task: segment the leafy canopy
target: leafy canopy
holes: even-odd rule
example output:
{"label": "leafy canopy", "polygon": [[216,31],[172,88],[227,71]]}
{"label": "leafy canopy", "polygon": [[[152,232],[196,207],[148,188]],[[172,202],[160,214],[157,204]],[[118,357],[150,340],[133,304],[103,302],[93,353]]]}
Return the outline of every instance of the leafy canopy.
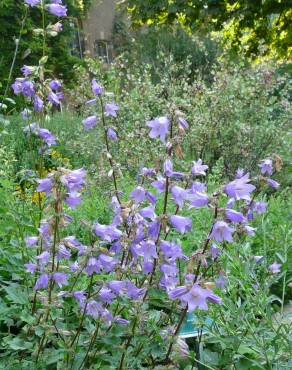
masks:
{"label": "leafy canopy", "polygon": [[125,0],[121,3],[126,4],[134,25],[171,23],[178,21],[182,23],[191,31],[222,31],[223,37],[228,46],[238,51],[243,51],[247,56],[264,55],[272,55],[282,59],[288,57],[291,52],[292,30],[291,24],[292,8],[292,0],[286,0],[170,0],[149,0],[146,2],[143,0]]}

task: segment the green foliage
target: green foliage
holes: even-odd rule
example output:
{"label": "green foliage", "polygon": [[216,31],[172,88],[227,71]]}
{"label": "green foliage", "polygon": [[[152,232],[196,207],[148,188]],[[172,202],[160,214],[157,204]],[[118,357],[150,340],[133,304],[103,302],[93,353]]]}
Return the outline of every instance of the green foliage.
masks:
{"label": "green foliage", "polygon": [[[72,43],[74,39],[76,30],[71,26],[76,24],[76,20],[81,17],[90,5],[90,1],[77,2],[73,0],[66,1],[71,19],[66,18],[62,20],[63,26],[63,31],[55,37],[51,37],[47,34],[47,42],[44,50],[41,33],[35,30],[42,30],[42,14],[39,8],[32,8],[24,5],[24,0],[0,0],[0,46],[1,50],[0,63],[0,96],[3,95],[7,84],[11,84],[13,79],[20,76],[20,69],[24,64],[29,65],[36,65],[43,54],[50,58],[47,67],[47,72],[51,77],[56,76],[63,79],[67,82],[71,81],[73,77],[72,70],[74,64],[78,62],[78,58],[72,55]],[[12,79],[8,80],[9,73],[14,56],[17,40],[19,40],[19,45],[13,72]],[[55,24],[59,19],[45,11],[45,22]],[[80,4],[83,4],[81,8]]]}
{"label": "green foliage", "polygon": [[241,1],[225,0],[221,1],[207,0],[203,1],[199,0],[186,1],[152,0],[146,2],[142,0],[123,0],[131,14],[133,23],[137,25],[154,23],[158,24],[180,22],[193,31],[212,30],[219,31],[223,31],[224,40],[236,51],[241,50],[248,56],[274,54],[279,58],[287,58],[291,50],[291,35],[292,31],[290,19],[291,17],[291,2],[287,0],[280,1],[276,0],[262,1],[239,0]]}

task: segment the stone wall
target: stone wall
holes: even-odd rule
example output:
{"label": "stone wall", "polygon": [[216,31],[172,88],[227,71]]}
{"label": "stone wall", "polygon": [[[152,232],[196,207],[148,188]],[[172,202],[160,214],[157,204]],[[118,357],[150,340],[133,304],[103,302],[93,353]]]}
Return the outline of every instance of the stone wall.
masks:
{"label": "stone wall", "polygon": [[84,54],[93,57],[97,56],[97,42],[101,50],[103,47],[103,43],[107,48],[111,59],[112,51],[111,42],[113,30],[114,20],[116,12],[115,7],[117,0],[93,0],[91,8],[88,12],[86,19],[84,19],[82,23],[84,48]]}

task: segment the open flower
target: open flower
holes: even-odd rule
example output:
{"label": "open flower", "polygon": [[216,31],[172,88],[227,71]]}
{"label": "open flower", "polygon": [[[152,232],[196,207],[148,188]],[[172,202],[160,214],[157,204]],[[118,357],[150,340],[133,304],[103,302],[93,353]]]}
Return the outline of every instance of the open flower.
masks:
{"label": "open flower", "polygon": [[150,138],[155,138],[159,136],[161,141],[164,143],[165,143],[165,139],[168,133],[169,123],[170,123],[168,118],[164,116],[162,117],[156,118],[153,120],[151,120],[146,122],[146,125],[151,128],[151,130],[149,134]]}
{"label": "open flower", "polygon": [[226,241],[231,242],[233,241],[232,234],[235,230],[235,229],[231,227],[224,221],[217,221],[214,225],[212,229],[212,231],[210,235],[210,238],[215,240],[218,242]]}
{"label": "open flower", "polygon": [[188,217],[178,216],[179,215],[174,215],[170,217],[170,222],[174,228],[178,231],[183,234],[186,232],[190,231],[192,227],[192,219]]}

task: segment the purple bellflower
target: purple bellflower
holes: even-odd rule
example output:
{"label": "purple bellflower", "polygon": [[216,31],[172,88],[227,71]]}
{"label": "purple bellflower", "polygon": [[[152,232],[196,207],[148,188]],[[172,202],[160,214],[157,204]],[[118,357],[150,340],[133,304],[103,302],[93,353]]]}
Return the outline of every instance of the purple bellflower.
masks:
{"label": "purple bellflower", "polygon": [[272,160],[270,159],[264,159],[264,161],[263,159],[259,165],[260,169],[261,167],[261,172],[263,175],[267,173],[268,175],[272,175],[273,171],[273,167]]}
{"label": "purple bellflower", "polygon": [[68,285],[68,281],[67,280],[68,277],[66,273],[62,272],[55,272],[53,275],[53,279],[58,286],[60,287]]}
{"label": "purple bellflower", "polygon": [[250,199],[249,194],[255,190],[255,186],[250,184],[249,174],[248,173],[238,179],[236,179],[226,185],[224,189],[225,192],[228,196],[237,200],[244,199],[248,200]]}
{"label": "purple bellflower", "polygon": [[179,232],[183,234],[186,232],[190,231],[192,227],[192,219],[188,217],[185,217],[176,215],[172,215],[170,218],[170,222],[175,229]]}
{"label": "purple bellflower", "polygon": [[119,110],[119,106],[114,102],[110,103],[106,103],[105,106],[105,114],[108,118],[110,116],[116,118],[117,116],[117,111]]}
{"label": "purple bellflower", "polygon": [[229,226],[226,222],[222,221],[217,221],[213,226],[210,236],[210,238],[215,240],[218,242],[222,242],[226,240],[226,241],[231,242],[233,241],[232,234],[235,230],[235,229]]}
{"label": "purple bellflower", "polygon": [[67,7],[63,5],[55,3],[51,3],[53,4],[49,4],[45,7],[47,7],[48,12],[54,15],[59,17],[63,17],[67,15]]}
{"label": "purple bellflower", "polygon": [[35,284],[34,289],[35,290],[43,289],[47,288],[49,281],[49,275],[45,273],[45,274],[40,275]]}
{"label": "purple bellflower", "polygon": [[277,181],[274,180],[269,178],[269,179],[266,180],[267,184],[273,188],[276,189],[278,189],[280,185]]}
{"label": "purple bellflower", "polygon": [[206,172],[204,172],[208,169],[208,165],[204,165],[201,159],[197,160],[199,161],[193,161],[192,173],[197,176],[200,175],[206,176]]}
{"label": "purple bellflower", "polygon": [[156,118],[153,120],[148,121],[147,120],[146,125],[151,128],[149,135],[150,138],[155,138],[159,136],[162,143],[165,143],[165,139],[168,133],[169,125],[170,122],[168,118],[164,116],[162,117]]}
{"label": "purple bellflower", "polygon": [[269,267],[269,271],[274,274],[277,273],[279,273],[282,265],[278,263],[275,261],[274,260],[273,265],[272,263]]}
{"label": "purple bellflower", "polygon": [[97,123],[97,117],[94,115],[88,117],[82,121],[83,124],[85,129],[88,130],[95,126]]}
{"label": "purple bellflower", "polygon": [[28,5],[32,7],[37,6],[39,3],[40,5],[41,0],[24,0],[24,2]]}
{"label": "purple bellflower", "polygon": [[100,84],[99,85],[95,79],[93,79],[92,82],[92,92],[97,95],[101,95],[103,93],[104,89]]}
{"label": "purple bellflower", "polygon": [[243,214],[239,212],[232,209],[226,209],[225,215],[228,220],[234,223],[246,222],[246,219]]}

